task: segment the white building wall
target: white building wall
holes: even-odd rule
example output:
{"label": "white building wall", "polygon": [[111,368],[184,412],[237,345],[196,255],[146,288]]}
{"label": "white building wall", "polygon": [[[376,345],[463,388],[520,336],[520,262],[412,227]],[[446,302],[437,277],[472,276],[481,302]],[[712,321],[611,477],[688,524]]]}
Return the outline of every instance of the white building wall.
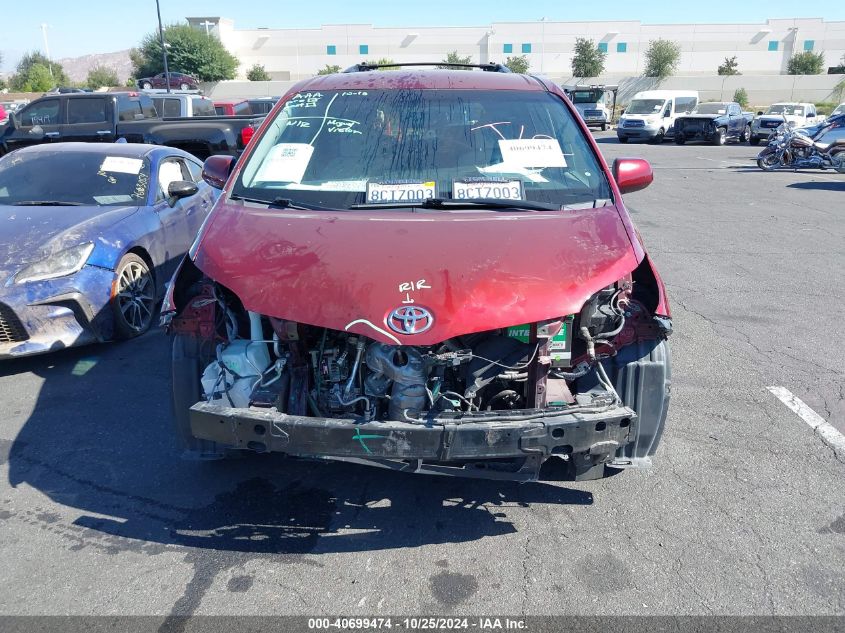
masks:
{"label": "white building wall", "polygon": [[[521,55],[525,45],[532,72],[544,72],[553,77],[569,77],[575,37],[588,37],[607,48],[606,75],[641,75],[649,40],[661,38],[678,41],[683,48],[677,75],[713,74],[726,57],[736,56],[740,72],[747,74],[780,74],[785,72],[788,59],[793,53],[805,50],[805,43],[812,42],[812,50],[825,52],[826,66],[836,66],[845,52],[845,21],[831,22],[819,18],[773,19],[757,24],[708,24],[644,25],[638,21],[494,23],[475,27],[374,27],[368,24],[325,25],[315,29],[236,29],[233,21],[222,18],[187,18],[191,25],[217,35],[228,49],[241,60],[240,77],[255,63],[262,63],[275,79],[295,79],[312,75],[329,63],[344,68],[361,61],[389,58],[397,62],[440,61],[452,50],[472,57],[473,62],[502,61],[510,55]],[[359,49],[360,45],[368,46],[365,53]],[[328,54],[332,45],[336,54]]]}

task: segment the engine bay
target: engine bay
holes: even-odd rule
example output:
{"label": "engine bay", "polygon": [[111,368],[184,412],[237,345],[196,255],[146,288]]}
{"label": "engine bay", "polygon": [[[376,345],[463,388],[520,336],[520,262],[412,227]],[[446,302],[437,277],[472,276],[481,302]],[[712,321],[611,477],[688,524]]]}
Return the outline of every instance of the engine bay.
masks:
{"label": "engine bay", "polygon": [[606,407],[621,402],[600,360],[616,354],[616,338],[630,338],[646,308],[631,297],[631,282],[624,280],[597,293],[586,302],[580,314],[460,336],[429,346],[391,345],[357,334],[268,317],[245,311],[221,287],[211,286],[204,306],[214,307],[217,338],[213,356],[203,370],[201,381],[204,400],[226,406],[271,408],[292,415],[425,424],[440,416],[470,416],[486,412],[521,411],[554,408]]}

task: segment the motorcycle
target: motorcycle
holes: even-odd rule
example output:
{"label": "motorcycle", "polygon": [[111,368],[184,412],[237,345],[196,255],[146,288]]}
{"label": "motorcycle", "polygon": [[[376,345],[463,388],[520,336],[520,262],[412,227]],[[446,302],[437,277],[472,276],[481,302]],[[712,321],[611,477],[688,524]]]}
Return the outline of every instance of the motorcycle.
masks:
{"label": "motorcycle", "polygon": [[844,117],[835,117],[811,136],[800,130],[795,129],[787,123],[780,126],[766,147],[757,156],[757,166],[765,171],[772,171],[784,167],[796,170],[805,168],[814,169],[833,169],[840,173],[845,173],[845,137],[828,144],[819,143],[818,139],[835,128],[845,125]]}

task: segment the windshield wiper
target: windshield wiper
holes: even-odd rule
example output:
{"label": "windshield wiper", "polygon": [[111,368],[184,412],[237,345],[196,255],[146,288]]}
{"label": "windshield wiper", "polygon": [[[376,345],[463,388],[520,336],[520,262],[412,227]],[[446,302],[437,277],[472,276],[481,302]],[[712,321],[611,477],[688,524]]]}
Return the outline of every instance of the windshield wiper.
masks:
{"label": "windshield wiper", "polygon": [[23,201],[12,203],[15,206],[85,206],[85,203],[64,201],[54,201],[45,200],[41,201]]}
{"label": "windshield wiper", "polygon": [[292,200],[292,199],[281,197],[277,197],[271,200],[252,198],[233,194],[229,196],[232,199],[266,205],[271,208],[301,210],[322,210],[327,211],[333,210],[315,205],[310,205]]}
{"label": "windshield wiper", "polygon": [[351,205],[349,209],[375,209],[382,208],[411,207],[433,209],[466,209],[483,208],[520,211],[527,210],[536,210],[540,211],[551,210],[561,210],[561,206],[553,204],[531,201],[494,198],[476,198],[463,200],[440,198],[430,198],[426,200],[415,202],[381,203],[368,203]]}

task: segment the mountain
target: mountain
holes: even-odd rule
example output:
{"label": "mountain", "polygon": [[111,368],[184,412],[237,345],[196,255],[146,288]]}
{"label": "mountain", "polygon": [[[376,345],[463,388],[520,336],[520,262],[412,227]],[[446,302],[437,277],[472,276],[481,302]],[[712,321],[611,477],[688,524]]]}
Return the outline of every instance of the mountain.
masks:
{"label": "mountain", "polygon": [[97,65],[109,67],[115,70],[122,86],[131,75],[132,65],[129,56],[129,49],[121,51],[101,54],[92,54],[71,58],[57,59],[57,63],[61,64],[65,72],[73,82],[84,82],[87,78],[88,72]]}

